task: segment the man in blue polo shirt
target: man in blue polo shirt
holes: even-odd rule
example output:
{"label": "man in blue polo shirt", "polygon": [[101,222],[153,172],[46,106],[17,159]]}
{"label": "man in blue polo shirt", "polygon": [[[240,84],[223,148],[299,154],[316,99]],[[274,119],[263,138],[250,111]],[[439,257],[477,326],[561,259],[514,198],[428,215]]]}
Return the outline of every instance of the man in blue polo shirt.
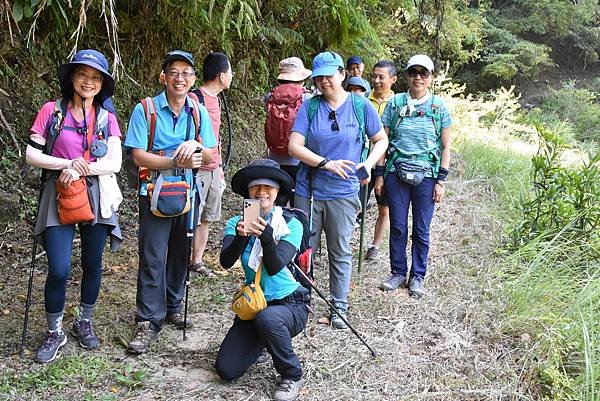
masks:
{"label": "man in blue polo shirt", "polygon": [[[133,149],[133,157],[136,165],[147,168],[153,178],[160,175],[164,177],[184,175],[192,190],[192,202],[198,204],[197,188],[191,171],[211,161],[210,153],[204,149],[217,146],[206,107],[191,101],[187,94],[196,80],[193,55],[179,50],[167,53],[164,60],[160,80],[166,89],[152,100],[157,115],[152,149],[148,152],[149,126],[142,104],[137,104],[130,119],[125,145]],[[147,189],[148,180],[140,183],[139,202],[139,263],[136,300],[137,312],[137,325],[133,338],[128,346],[128,352],[135,354],[145,353],[164,322],[172,324],[179,328],[191,327],[191,322],[185,322],[181,312],[184,295],[188,253],[186,233],[190,218],[197,219],[188,212],[174,217],[159,217],[151,212]],[[196,138],[196,125],[193,117],[194,107],[199,107],[199,138]]]}

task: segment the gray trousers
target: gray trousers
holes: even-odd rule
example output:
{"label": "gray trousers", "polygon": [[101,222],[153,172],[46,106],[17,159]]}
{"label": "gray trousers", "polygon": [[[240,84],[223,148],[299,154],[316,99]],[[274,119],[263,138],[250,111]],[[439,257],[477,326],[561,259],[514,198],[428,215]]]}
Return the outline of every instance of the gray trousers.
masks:
{"label": "gray trousers", "polygon": [[[152,325],[154,330],[159,330],[167,314],[178,313],[182,308],[182,303],[185,293],[185,281],[188,264],[189,240],[186,235],[188,224],[189,213],[180,216],[169,218],[157,217],[150,212],[149,199],[145,196],[140,196],[139,203],[139,231],[138,235],[139,261],[136,302],[138,322],[149,321]],[[193,219],[197,220],[198,200],[196,195],[195,215]]]}
{"label": "gray trousers", "polygon": [[[354,223],[360,208],[360,201],[357,193],[355,197],[331,200],[315,200],[313,204],[312,225],[315,235],[312,239],[312,246],[315,251],[318,247],[321,239],[321,232],[325,231],[329,263],[330,283],[329,287],[331,298],[336,307],[344,310],[348,309],[348,297],[350,290],[352,267],[351,237],[353,233]],[[310,202],[306,197],[295,196],[295,207],[309,212]]]}

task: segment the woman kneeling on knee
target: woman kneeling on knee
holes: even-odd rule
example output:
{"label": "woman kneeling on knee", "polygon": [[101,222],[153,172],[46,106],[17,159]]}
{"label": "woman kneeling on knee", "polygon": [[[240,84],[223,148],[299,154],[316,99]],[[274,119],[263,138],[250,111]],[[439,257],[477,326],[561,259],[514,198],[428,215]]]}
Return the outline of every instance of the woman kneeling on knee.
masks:
{"label": "woman kneeling on knee", "polygon": [[293,259],[300,246],[303,232],[302,224],[294,217],[284,216],[283,209],[277,205],[285,204],[292,195],[293,179],[273,160],[259,159],[237,172],[232,179],[232,190],[243,197],[260,200],[260,215],[255,221],[245,224],[241,216],[235,216],[226,223],[220,261],[223,268],[230,268],[239,258],[244,269],[246,285],[254,282],[256,271],[261,268],[260,284],[267,302],[267,307],[259,312],[253,320],[241,320],[237,315],[219,350],[216,362],[216,369],[221,378],[228,381],[241,377],[260,356],[265,347],[270,354],[275,368],[281,376],[281,380],[275,392],[275,401],[295,400],[302,385],[302,372],[300,362],[292,347],[292,338],[303,330],[308,319],[309,290],[299,284],[288,265]]}

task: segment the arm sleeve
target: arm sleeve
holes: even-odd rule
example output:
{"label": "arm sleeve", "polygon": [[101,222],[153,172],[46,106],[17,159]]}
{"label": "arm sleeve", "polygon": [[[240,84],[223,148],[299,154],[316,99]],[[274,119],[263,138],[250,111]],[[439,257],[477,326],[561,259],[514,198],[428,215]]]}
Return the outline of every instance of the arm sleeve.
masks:
{"label": "arm sleeve", "polygon": [[273,231],[271,226],[267,225],[259,238],[263,249],[263,265],[270,276],[276,275],[281,269],[288,265],[298,250],[293,244],[285,240],[281,239],[277,245],[273,237]]}
{"label": "arm sleeve", "polygon": [[121,168],[122,156],[120,137],[111,135],[107,141],[108,150],[106,156],[96,161],[89,164],[90,171],[90,175],[105,175],[119,172]]}
{"label": "arm sleeve", "polygon": [[248,241],[249,237],[242,237],[236,234],[236,227],[239,217],[233,217],[226,224],[222,248],[220,255],[220,262],[222,267],[227,269],[231,267],[240,257]]}
{"label": "arm sleeve", "polygon": [[[36,148],[29,144],[26,149],[26,161],[33,166],[50,170],[63,170],[72,166],[72,161],[70,160],[52,156],[44,154],[42,150]],[[30,140],[42,145],[45,145],[45,138],[44,138],[38,134],[31,132]]]}

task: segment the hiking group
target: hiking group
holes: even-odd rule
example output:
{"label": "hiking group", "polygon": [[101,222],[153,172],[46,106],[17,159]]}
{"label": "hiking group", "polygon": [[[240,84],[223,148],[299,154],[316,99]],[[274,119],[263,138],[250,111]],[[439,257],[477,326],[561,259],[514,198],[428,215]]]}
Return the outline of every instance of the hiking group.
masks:
{"label": "hiking group", "polygon": [[[430,92],[435,65],[427,55],[411,56],[404,70],[408,91],[396,94],[391,90],[397,79],[396,65],[382,59],[374,65],[370,84],[363,78],[364,62],[354,55],[345,63],[335,51],[316,54],[310,71],[297,56],[281,60],[276,85],[265,97],[265,159],[260,157],[232,175],[231,190],[244,199],[243,213],[226,221],[219,264],[226,269],[240,261],[246,283],[231,306],[236,316],[218,351],[214,367],[223,381],[235,380],[268,353],[281,378],[274,395],[275,400],[296,400],[303,385],[301,364],[292,347],[292,338],[306,328],[313,283],[301,278],[312,272],[311,249],[319,249],[323,231],[328,257],[330,322],[334,329],[354,329],[348,324],[349,298],[353,265],[351,239],[371,191],[375,192],[378,214],[373,241],[366,253],[367,260],[375,260],[388,227],[391,274],[379,285],[384,292],[408,285],[410,294],[422,298],[430,243],[429,234],[435,203],[442,201],[450,160],[450,115],[442,100]],[[192,54],[177,49],[165,55],[159,79],[164,91],[137,104],[131,114],[124,143],[126,166],[133,172],[139,207],[138,247],[139,255],[136,301],[136,328],[126,350],[133,354],[145,354],[165,323],[184,330],[193,327],[187,313],[187,293],[190,272],[213,278],[214,274],[204,261],[210,222],[220,222],[225,178],[220,138],[223,91],[230,87],[234,76],[230,61],[224,53],[208,53],[202,64],[203,85],[195,89],[196,63]],[[43,364],[54,360],[67,339],[62,323],[76,225],[80,232],[82,277],[79,315],[72,324],[72,333],[84,349],[95,349],[101,346],[93,326],[93,314],[100,287],[104,245],[108,237],[113,251],[121,241],[117,210],[122,199],[115,174],[122,169],[121,134],[111,99],[115,86],[105,55],[90,49],[77,52],[71,61],[60,66],[58,73],[62,98],[42,105],[32,127],[26,154],[27,162],[43,170],[34,236],[46,251],[49,269],[43,294],[48,328],[34,358]],[[407,257],[408,209],[412,208],[412,264],[409,272]],[[248,315],[248,309],[256,296],[259,306]],[[309,77],[314,85],[311,91],[303,86]],[[27,327],[27,308],[23,338]]]}

